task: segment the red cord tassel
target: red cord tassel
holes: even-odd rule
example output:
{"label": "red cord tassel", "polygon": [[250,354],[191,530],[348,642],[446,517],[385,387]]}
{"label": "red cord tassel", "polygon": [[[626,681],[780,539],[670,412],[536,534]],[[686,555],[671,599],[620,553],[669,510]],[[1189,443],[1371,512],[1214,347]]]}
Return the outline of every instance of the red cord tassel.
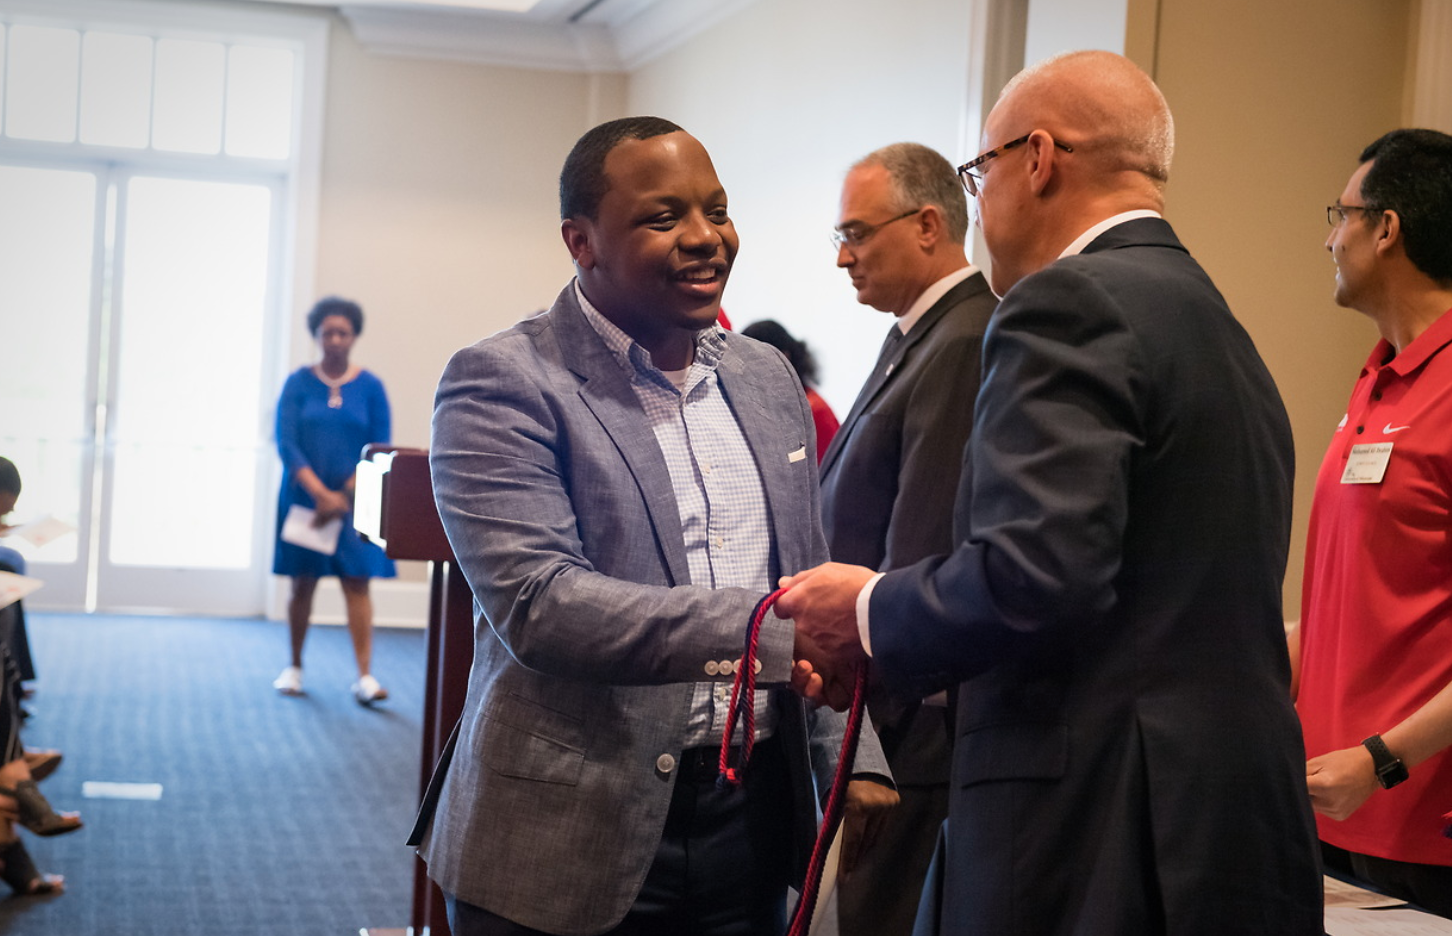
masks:
{"label": "red cord tassel", "polygon": [[[806,936],[810,927],[827,855],[845,810],[846,792],[857,747],[864,710],[867,668],[864,663],[856,669],[853,696],[833,784],[825,806],[823,819],[808,866],[805,882],[787,936]],[[779,589],[760,600],[754,609],[746,637],[744,654],[736,673],[720,751],[718,785],[738,786],[742,783],[754,741],[755,689],[756,663],[760,629],[766,613],[787,589]],[[730,747],[738,717],[743,721],[743,739],[739,765],[733,768],[729,762]]]}

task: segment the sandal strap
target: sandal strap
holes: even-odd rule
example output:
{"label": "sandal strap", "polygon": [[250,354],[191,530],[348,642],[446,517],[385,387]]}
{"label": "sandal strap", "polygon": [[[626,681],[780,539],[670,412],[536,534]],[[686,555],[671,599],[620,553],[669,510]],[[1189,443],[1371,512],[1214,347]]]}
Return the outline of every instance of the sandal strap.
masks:
{"label": "sandal strap", "polygon": [[6,845],[0,847],[0,878],[18,894],[42,893],[51,888],[49,882],[45,881],[36,868],[23,842],[18,839]]}

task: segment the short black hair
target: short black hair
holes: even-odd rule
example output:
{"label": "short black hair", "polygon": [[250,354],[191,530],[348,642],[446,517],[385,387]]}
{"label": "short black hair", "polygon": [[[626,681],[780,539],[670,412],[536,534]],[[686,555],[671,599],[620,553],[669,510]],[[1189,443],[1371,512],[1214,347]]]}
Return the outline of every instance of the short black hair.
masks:
{"label": "short black hair", "polygon": [[627,140],[642,140],[682,131],[681,127],[665,119],[648,116],[640,116],[613,120],[599,125],[586,132],[574,145],[562,168],[559,185],[561,220],[575,218],[596,219],[600,202],[608,189],[604,171],[605,158],[620,143]]}
{"label": "short black hair", "polygon": [[1360,163],[1372,162],[1361,186],[1361,197],[1368,207],[1379,211],[1394,210],[1400,218],[1402,236],[1407,256],[1418,270],[1442,284],[1452,283],[1452,135],[1429,129],[1399,129],[1387,133],[1365,148],[1360,156]]}
{"label": "short black hair", "polygon": [[781,351],[795,370],[804,386],[815,385],[817,378],[817,367],[815,359],[805,343],[791,335],[780,323],[772,319],[766,319],[752,323],[741,330],[742,335],[769,344]]}
{"label": "short black hair", "polygon": [[17,467],[8,459],[0,456],[0,492],[10,493],[18,497],[22,491],[21,479]]}
{"label": "short black hair", "polygon": [[334,315],[343,316],[349,320],[356,335],[361,335],[363,328],[363,314],[360,306],[355,302],[335,296],[329,296],[317,301],[307,315],[306,322],[310,334],[316,337],[324,319]]}

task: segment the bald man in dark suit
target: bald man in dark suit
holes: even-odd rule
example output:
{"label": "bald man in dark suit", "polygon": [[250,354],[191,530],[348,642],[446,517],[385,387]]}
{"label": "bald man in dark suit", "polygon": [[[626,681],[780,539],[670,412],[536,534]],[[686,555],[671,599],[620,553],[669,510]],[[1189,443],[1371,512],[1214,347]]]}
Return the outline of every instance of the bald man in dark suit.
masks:
{"label": "bald man in dark suit", "polygon": [[1290,534],[1293,449],[1289,421],[1269,371],[1221,295],[1160,214],[1174,140],[1169,107],[1149,77],[1124,57],[1096,50],[1049,59],[1010,81],[984,124],[982,153],[960,168],[992,258],[991,283],[1002,298],[984,338],[985,371],[956,507],[954,550],[888,573],[832,563],[794,577],[777,610],[797,621],[800,691],[843,707],[852,670],[866,658],[889,687],[916,695],[957,686],[953,780],[940,932],[944,936],[1319,936],[1323,931],[1321,888],[1300,731],[1292,701],[1280,594]]}

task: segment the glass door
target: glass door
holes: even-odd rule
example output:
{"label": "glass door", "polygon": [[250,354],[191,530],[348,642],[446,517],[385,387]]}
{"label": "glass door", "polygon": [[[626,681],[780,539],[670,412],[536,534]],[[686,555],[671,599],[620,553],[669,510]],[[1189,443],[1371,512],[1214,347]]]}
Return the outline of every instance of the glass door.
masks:
{"label": "glass door", "polygon": [[212,180],[0,165],[0,311],[5,356],[0,361],[0,452],[20,469],[24,488],[11,524],[52,516],[76,529],[38,548],[13,534],[4,540],[26,554],[30,573],[47,584],[28,601],[34,608],[156,610],[249,616],[264,611],[271,505],[263,489],[272,474],[269,348],[275,345],[271,290],[278,253],[276,185]]}
{"label": "glass door", "polygon": [[49,515],[79,530],[76,535],[61,535],[38,549],[14,534],[1,541],[26,553],[31,573],[47,582],[29,603],[79,609],[85,604],[87,558],[92,546],[90,484],[93,468],[101,265],[100,231],[104,197],[95,172],[52,169],[0,164],[0,263],[0,423],[0,454],[17,464],[24,485],[16,510],[6,521],[17,526]]}
{"label": "glass door", "polygon": [[276,469],[270,434],[281,349],[279,315],[296,261],[284,261],[299,208],[299,177],[314,178],[317,142],[319,94],[304,92],[303,54],[320,63],[327,25],[259,15],[196,16],[210,25],[190,26],[138,4],[95,24],[43,5],[24,13],[0,1],[0,317],[0,452],[20,468],[24,488],[10,524],[53,516],[75,531],[42,545],[7,536],[46,585],[27,600],[33,607],[252,615],[265,611],[272,503],[267,491]]}
{"label": "glass door", "polygon": [[268,185],[136,175],[120,184],[117,215],[115,338],[104,452],[98,532],[102,545],[96,571],[96,605],[105,608],[163,608],[229,615],[261,613],[264,603],[264,527],[272,511],[259,486],[271,463],[270,426],[263,385],[266,365],[276,192]]}

